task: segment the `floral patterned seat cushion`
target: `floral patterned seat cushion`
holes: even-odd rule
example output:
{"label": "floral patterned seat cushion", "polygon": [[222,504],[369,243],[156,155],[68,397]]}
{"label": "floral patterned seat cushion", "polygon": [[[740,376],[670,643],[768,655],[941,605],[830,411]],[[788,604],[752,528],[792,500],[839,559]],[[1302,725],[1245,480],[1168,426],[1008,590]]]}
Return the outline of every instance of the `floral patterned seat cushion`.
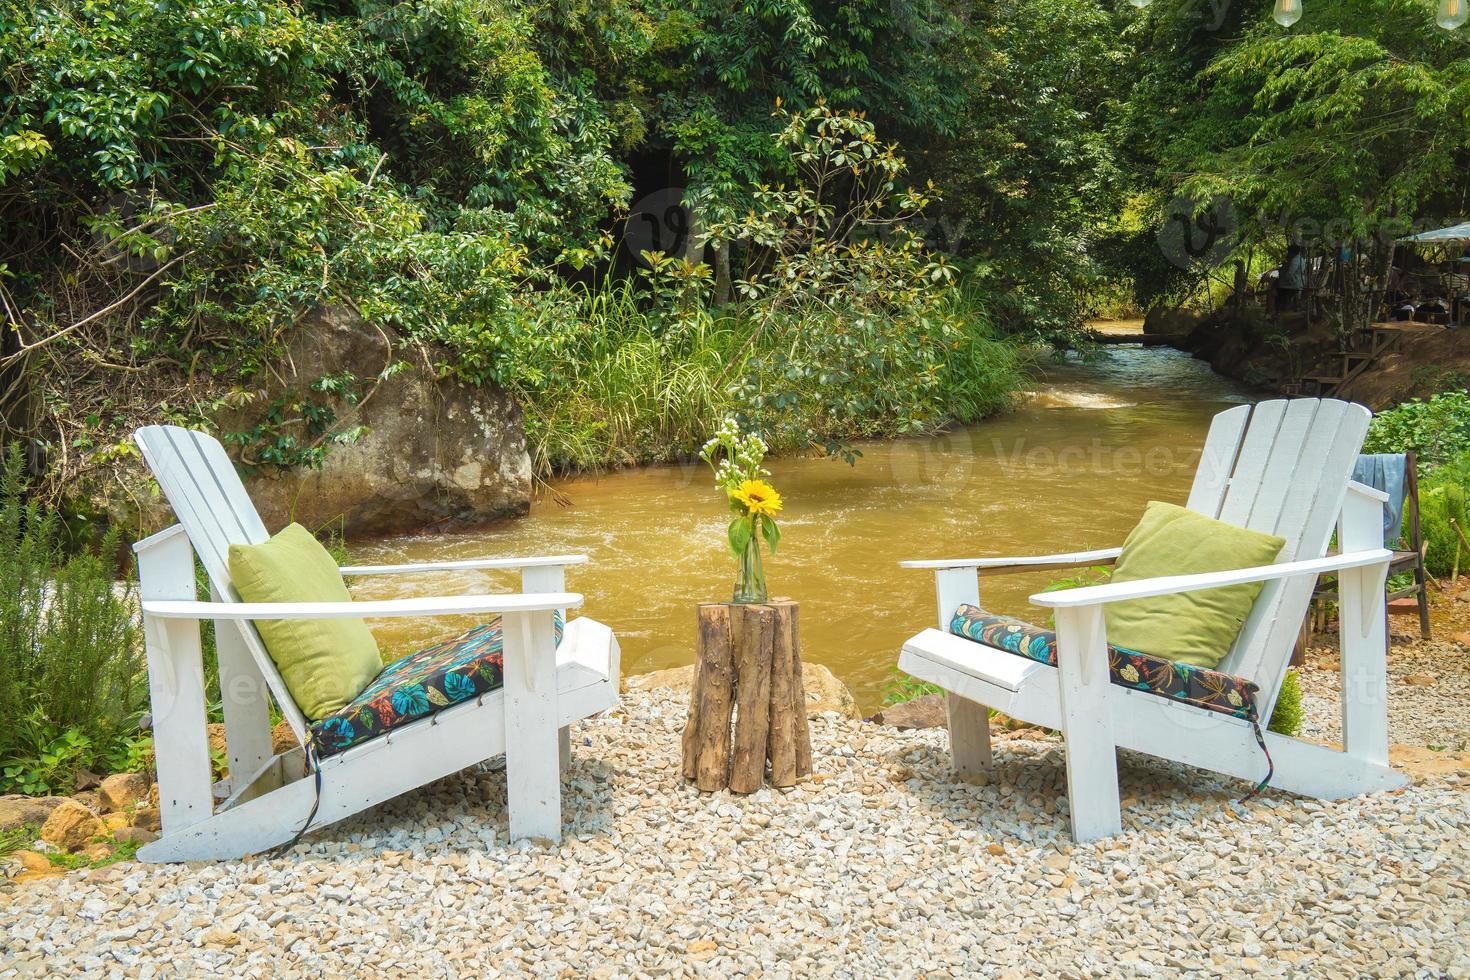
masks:
{"label": "floral patterned seat cushion", "polygon": [[[429,716],[441,710],[500,688],[503,682],[503,632],[500,617],[456,637],[401,658],[387,665],[355,699],[339,710],[313,724],[311,730],[319,757],[325,758],[360,743]],[[559,645],[564,627],[560,614],[554,617],[556,641]]]}
{"label": "floral patterned seat cushion", "polygon": [[[1176,662],[1135,651],[1108,645],[1112,683],[1248,720],[1255,721],[1255,684],[1242,678],[1205,668]],[[966,604],[959,607],[950,624],[950,632],[984,645],[1056,667],[1056,634],[1014,618],[993,615],[980,608]]]}

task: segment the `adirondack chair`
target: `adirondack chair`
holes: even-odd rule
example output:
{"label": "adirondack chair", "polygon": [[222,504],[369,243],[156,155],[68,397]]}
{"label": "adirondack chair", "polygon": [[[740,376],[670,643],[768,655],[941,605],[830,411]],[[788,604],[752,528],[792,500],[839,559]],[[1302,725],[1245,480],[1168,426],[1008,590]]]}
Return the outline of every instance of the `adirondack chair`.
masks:
{"label": "adirondack chair", "polygon": [[[557,645],[554,617],[581,604],[582,596],[564,591],[564,569],[586,561],[584,556],[482,559],[401,565],[342,567],[343,576],[390,575],[440,571],[520,569],[522,593],[335,603],[244,604],[231,586],[227,563],[230,544],[263,542],[269,536],[222,446],[207,434],[171,426],[140,428],[134,438],[180,523],[137,544],[163,834],[138,852],[145,862],[235,858],[292,841],[302,830],[331,824],[407,791],[501,754],[505,755],[510,837],[561,839],[560,773],[570,760],[569,724],[612,707],[618,702],[619,648],[611,629],[584,616],[568,621]],[[312,741],[311,724],[296,705],[253,625],[256,620],[281,619],[426,616],[472,614],[503,617],[503,685],[320,759],[304,750]],[[212,787],[199,623],[214,621],[230,776]],[[268,699],[274,702],[301,745],[282,753],[273,753]],[[206,571],[213,599],[196,600],[195,555]]]}
{"label": "adirondack chair", "polygon": [[[961,604],[980,605],[979,576],[1113,563],[1121,548],[1035,557],[910,561],[902,565],[936,572],[938,627],[915,634],[901,649],[899,668],[946,690],[953,768],[961,776],[977,774],[991,765],[987,705],[1022,720],[1063,732],[1072,836],[1080,842],[1114,835],[1122,830],[1115,748],[1121,747],[1256,782],[1269,770],[1263,746],[1274,761],[1274,787],[1331,800],[1404,785],[1405,779],[1388,766],[1385,583],[1391,552],[1383,548],[1381,512],[1385,495],[1348,479],[1371,415],[1363,406],[1335,400],[1299,399],[1231,408],[1213,419],[1187,505],[1198,513],[1287,539],[1275,565],[1234,571],[1166,577],[1036,594],[1029,601],[1055,611],[1056,666],[996,649],[949,632]],[[1265,583],[1235,643],[1216,670],[1256,686],[1255,704],[1262,728],[1270,717],[1317,575],[1338,572],[1342,598],[1341,704],[1344,750],[1259,730],[1249,720],[1112,682],[1102,607],[1110,602],[1254,582]],[[1326,555],[1335,524],[1341,553]]]}

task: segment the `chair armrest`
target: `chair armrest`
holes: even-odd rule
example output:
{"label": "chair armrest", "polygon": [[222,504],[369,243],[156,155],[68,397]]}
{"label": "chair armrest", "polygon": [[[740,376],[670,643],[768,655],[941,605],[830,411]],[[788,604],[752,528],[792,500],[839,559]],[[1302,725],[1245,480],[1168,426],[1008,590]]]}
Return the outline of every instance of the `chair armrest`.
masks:
{"label": "chair armrest", "polygon": [[1025,557],[1003,557],[902,561],[899,565],[904,568],[936,570],[972,568],[998,574],[1004,571],[1022,572],[1113,563],[1122,551],[1120,547],[1089,551]]}
{"label": "chair armrest", "polygon": [[516,558],[495,558],[440,561],[387,565],[342,566],[338,569],[343,576],[359,576],[413,573],[479,570],[512,570],[535,567],[556,566],[569,566],[587,563],[587,555],[563,555]]}
{"label": "chair armrest", "polygon": [[573,593],[535,593],[529,594],[472,595],[447,597],[419,597],[370,601],[270,603],[210,602],[191,600],[144,600],[141,605],[144,615],[165,619],[208,620],[288,620],[311,619],[408,617],[455,614],[543,612],[581,606],[584,597]]}
{"label": "chair armrest", "polygon": [[1393,552],[1380,548],[1332,556],[1229,571],[1152,578],[1120,583],[1114,583],[1034,594],[1029,601],[1033,604],[1051,608],[1069,608],[1242,584],[1348,569],[1390,561]]}

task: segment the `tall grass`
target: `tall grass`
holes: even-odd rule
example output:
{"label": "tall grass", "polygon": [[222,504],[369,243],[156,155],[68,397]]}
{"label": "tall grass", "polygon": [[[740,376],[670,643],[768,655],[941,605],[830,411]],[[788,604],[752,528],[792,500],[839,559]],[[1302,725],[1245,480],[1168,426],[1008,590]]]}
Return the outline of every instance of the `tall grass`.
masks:
{"label": "tall grass", "polygon": [[737,413],[761,428],[777,453],[858,438],[935,430],[954,421],[969,422],[1004,408],[1024,378],[1019,351],[993,337],[982,310],[957,290],[940,313],[897,326],[863,311],[772,315],[757,302],[712,309],[700,301],[656,305],[629,280],[592,288],[567,288],[538,296],[526,309],[537,345],[517,374],[517,394],[525,407],[528,445],[537,474],[678,459],[694,454],[724,417]]}
{"label": "tall grass", "polygon": [[556,374],[523,381],[528,443],[536,470],[541,474],[560,469],[585,469],[675,458],[695,452],[728,406],[728,380],[743,371],[748,326],[737,317],[716,317],[701,309],[676,317],[646,310],[631,282],[625,281],[598,289],[574,288],[541,299],[530,307],[537,314],[536,334],[560,338]]}

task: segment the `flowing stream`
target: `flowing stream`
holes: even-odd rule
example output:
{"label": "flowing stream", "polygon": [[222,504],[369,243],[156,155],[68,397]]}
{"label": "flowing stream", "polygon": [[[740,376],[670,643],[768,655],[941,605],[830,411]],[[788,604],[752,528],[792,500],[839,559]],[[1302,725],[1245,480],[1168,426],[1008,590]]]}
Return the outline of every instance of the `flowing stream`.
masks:
{"label": "flowing stream", "polygon": [[[930,438],[865,444],[855,467],[833,459],[791,458],[771,460],[772,480],[785,498],[780,554],[765,559],[770,592],[800,601],[802,658],[826,665],[851,688],[864,712],[876,710],[896,676],[893,668],[902,640],[935,620],[932,574],[898,568],[900,559],[1034,554],[1118,545],[1151,498],[1183,503],[1210,417],[1229,404],[1249,400],[1250,393],[1174,349],[1114,345],[1093,361],[1044,362],[1031,394],[1010,414]],[[729,599],[735,568],[723,542],[728,515],[703,463],[650,467],[565,481],[556,487],[569,503],[539,499],[528,517],[472,532],[416,536],[353,544],[353,559],[367,563],[586,552],[592,563],[569,571],[568,589],[585,594],[584,612],[612,626],[620,638],[625,676],[691,662],[697,602]],[[359,579],[354,593],[361,598],[512,590],[516,580],[506,574],[469,573]],[[1044,614],[1026,598],[1069,571],[986,578],[981,601],[994,611],[1033,618]],[[401,653],[474,623],[445,619],[374,623],[385,654]]]}

